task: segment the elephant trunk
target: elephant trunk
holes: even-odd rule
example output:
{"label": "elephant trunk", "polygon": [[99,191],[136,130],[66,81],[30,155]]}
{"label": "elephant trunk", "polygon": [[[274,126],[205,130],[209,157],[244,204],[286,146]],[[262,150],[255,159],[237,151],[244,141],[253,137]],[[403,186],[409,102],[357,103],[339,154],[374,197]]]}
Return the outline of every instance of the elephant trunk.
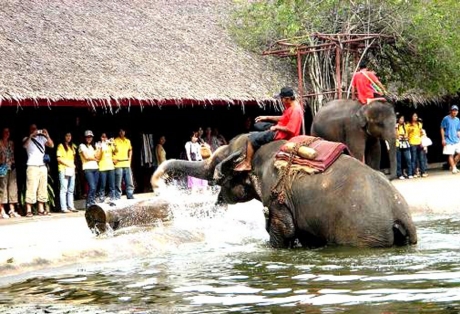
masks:
{"label": "elephant trunk", "polygon": [[160,180],[165,174],[170,175],[187,175],[202,179],[211,180],[212,178],[213,171],[210,171],[209,167],[206,167],[206,161],[193,161],[177,160],[171,159],[163,163],[158,167],[154,173],[151,178],[151,184],[153,189],[158,188]]}
{"label": "elephant trunk", "polygon": [[219,148],[211,157],[203,161],[193,161],[179,160],[171,159],[164,162],[158,167],[152,176],[150,181],[153,189],[158,188],[161,177],[166,174],[167,175],[192,176],[198,178],[206,180],[212,180],[213,178],[214,170],[216,166],[226,155],[227,149],[227,144]]}

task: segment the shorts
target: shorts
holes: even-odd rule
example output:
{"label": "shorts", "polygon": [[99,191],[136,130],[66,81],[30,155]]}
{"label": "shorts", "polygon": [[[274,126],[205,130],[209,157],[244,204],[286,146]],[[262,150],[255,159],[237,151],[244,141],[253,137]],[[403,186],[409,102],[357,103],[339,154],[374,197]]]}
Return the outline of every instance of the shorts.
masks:
{"label": "shorts", "polygon": [[459,154],[460,152],[460,141],[459,143],[453,144],[446,144],[443,149],[443,154],[446,155],[450,155]]}
{"label": "shorts", "polygon": [[253,132],[249,134],[248,138],[252,145],[255,150],[259,148],[263,145],[273,141],[275,137],[275,132],[268,130],[267,131],[259,132]]}

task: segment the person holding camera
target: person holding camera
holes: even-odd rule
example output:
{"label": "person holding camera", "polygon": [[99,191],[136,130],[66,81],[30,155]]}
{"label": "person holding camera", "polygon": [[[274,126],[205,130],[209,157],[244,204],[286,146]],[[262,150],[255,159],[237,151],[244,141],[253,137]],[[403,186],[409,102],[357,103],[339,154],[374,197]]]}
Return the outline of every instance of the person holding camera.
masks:
{"label": "person holding camera", "polygon": [[115,189],[115,168],[114,163],[112,158],[114,150],[114,138],[108,139],[108,138],[106,133],[102,133],[100,142],[96,143],[96,157],[99,161],[98,162],[100,178],[99,185],[99,190],[97,194],[97,200],[101,203],[105,201],[106,192],[106,188],[107,182],[109,187],[109,197],[111,201],[116,200]]}
{"label": "person holding camera", "polygon": [[45,148],[47,147],[54,148],[54,143],[46,129],[40,130],[37,127],[35,123],[29,126],[29,136],[23,139],[23,147],[26,149],[28,158],[27,160],[26,181],[26,217],[33,217],[32,205],[38,202],[38,215],[50,215],[45,209],[44,205],[48,200],[47,181],[48,171],[45,160]]}
{"label": "person holding camera", "polygon": [[[16,175],[16,171],[14,153],[14,143],[10,139],[10,129],[6,127],[2,129],[2,137],[0,141],[0,167],[4,167],[4,173],[0,174],[0,217],[5,219],[21,216],[16,211],[15,207],[18,202],[18,193]],[[5,207],[8,203],[9,206],[9,210],[7,215]]]}
{"label": "person holding camera", "polygon": [[404,158],[407,166],[408,172],[407,174],[409,179],[413,179],[414,172],[413,171],[411,159],[410,144],[408,140],[408,135],[406,130],[404,116],[401,114],[397,113],[396,136],[396,146],[397,168],[397,177],[402,180],[405,179],[402,169],[402,155]]}

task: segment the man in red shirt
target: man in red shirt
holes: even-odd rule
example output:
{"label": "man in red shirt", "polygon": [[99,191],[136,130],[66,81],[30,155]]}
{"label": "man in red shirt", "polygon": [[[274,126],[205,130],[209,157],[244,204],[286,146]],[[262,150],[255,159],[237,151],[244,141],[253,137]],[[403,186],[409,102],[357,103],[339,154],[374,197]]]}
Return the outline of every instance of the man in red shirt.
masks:
{"label": "man in red shirt", "polygon": [[385,88],[376,76],[374,72],[368,70],[366,61],[361,61],[359,67],[360,71],[354,74],[352,81],[352,99],[355,100],[356,98],[355,90],[358,95],[358,99],[361,104],[365,105],[375,100],[380,100],[387,101],[382,97],[386,92]]}
{"label": "man in red shirt", "polygon": [[303,118],[303,111],[301,107],[295,99],[294,90],[290,87],[285,87],[281,89],[279,96],[285,108],[283,112],[282,116],[260,116],[255,119],[256,124],[263,121],[273,122],[277,124],[271,125],[267,131],[249,133],[246,152],[246,158],[233,169],[236,171],[249,171],[252,169],[251,164],[254,151],[261,147],[261,146],[274,140],[289,139],[300,134]]}

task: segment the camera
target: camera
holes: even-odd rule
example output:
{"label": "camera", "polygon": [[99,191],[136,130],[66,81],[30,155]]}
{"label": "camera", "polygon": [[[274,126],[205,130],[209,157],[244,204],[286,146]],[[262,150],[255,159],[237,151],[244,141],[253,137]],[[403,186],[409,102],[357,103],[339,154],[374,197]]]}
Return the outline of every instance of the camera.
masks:
{"label": "camera", "polygon": [[37,134],[43,134],[43,130],[37,130]]}

